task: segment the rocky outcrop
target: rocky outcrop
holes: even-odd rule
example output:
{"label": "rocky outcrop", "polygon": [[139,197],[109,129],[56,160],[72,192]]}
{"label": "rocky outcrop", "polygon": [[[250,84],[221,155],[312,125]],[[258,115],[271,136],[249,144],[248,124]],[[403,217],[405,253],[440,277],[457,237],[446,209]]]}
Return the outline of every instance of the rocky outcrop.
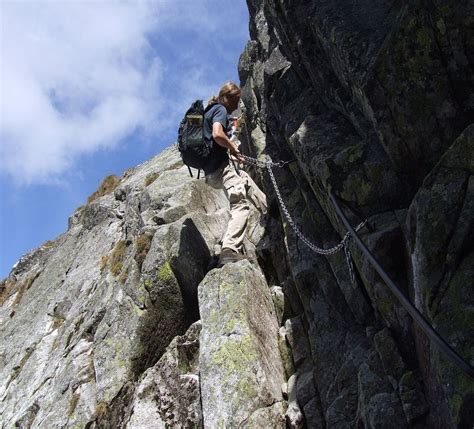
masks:
{"label": "rocky outcrop", "polygon": [[157,428],[180,427],[203,427],[203,414],[201,409],[199,367],[199,336],[202,324],[198,321],[191,325],[185,335],[176,337],[171,343],[157,364],[145,371],[135,389],[133,398],[128,415],[125,419],[127,428]]}
{"label": "rocky outcrop", "polygon": [[23,257],[4,282],[0,309],[1,337],[0,354],[1,360],[0,419],[7,428],[17,423],[24,426],[48,427],[83,426],[94,421],[117,421],[133,390],[129,385],[146,369],[154,365],[175,336],[183,334],[191,322],[198,319],[197,286],[205,274],[216,244],[225,227],[227,204],[225,196],[210,189],[203,192],[204,183],[192,180],[181,163],[177,151],[171,148],[160,156],[126,173],[113,192],[96,199],[71,216],[69,230],[57,239]]}
{"label": "rocky outcrop", "polygon": [[285,427],[286,402],[281,391],[286,379],[280,354],[281,346],[289,359],[287,345],[278,343],[283,304],[280,292],[278,317],[271,290],[258,263],[258,242],[264,242],[265,224],[257,209],[252,207],[245,248],[250,261],[210,272],[228,219],[228,201],[224,194],[189,176],[173,146],[153,159],[127,172],[104,191],[105,186],[71,216],[68,230],[60,237],[23,257],[2,284],[0,314],[1,399],[0,418],[3,427],[120,427],[133,428],[261,426],[270,421],[277,427]]}
{"label": "rocky outcrop", "polygon": [[[269,216],[262,217],[253,207],[244,248],[249,260],[212,270],[229,214],[225,195],[190,177],[173,146],[154,158],[125,172],[122,177],[109,176],[95,194],[70,217],[68,231],[23,257],[0,287],[0,427],[164,428],[168,427],[329,428],[375,428],[470,427],[474,418],[474,382],[447,360],[416,326],[359,250],[350,243],[356,280],[352,282],[343,251],[325,256],[312,252],[296,235],[283,210],[278,213],[274,189],[264,169],[247,168],[273,201]],[[246,117],[241,136],[246,153],[257,157],[291,161],[286,167],[273,169],[283,200],[302,233],[323,249],[337,245],[346,232],[329,198],[329,191],[337,195],[352,224],[369,219],[360,235],[394,281],[441,334],[473,366],[473,283],[474,273],[473,175],[474,165],[472,6],[466,1],[386,2],[248,0],[251,36],[239,63]]]}
{"label": "rocky outcrop", "polygon": [[[472,243],[473,225],[470,217],[472,165],[473,76],[472,7],[466,2],[415,2],[405,5],[395,2],[247,1],[251,15],[251,38],[241,57],[239,68],[247,114],[247,150],[257,156],[294,161],[285,169],[274,169],[284,200],[303,233],[321,247],[334,247],[346,233],[328,196],[334,191],[354,226],[367,217],[369,226],[360,234],[389,274],[430,321],[472,366],[474,347],[471,315]],[[339,254],[323,258],[303,246],[287,223],[282,236],[273,233],[274,247],[286,246],[288,272],[275,273],[298,320],[305,328],[297,331],[307,337],[308,346],[293,348],[298,380],[299,402],[309,427],[467,427],[472,420],[474,382],[446,360],[416,327],[359,250],[351,245],[357,273],[355,285],[351,285],[344,257]],[[269,181],[265,180],[266,192],[274,192]]]}
{"label": "rocky outcrop", "polygon": [[278,332],[279,328],[270,291],[262,273],[251,266],[249,262],[244,261],[237,264],[228,264],[221,269],[212,271],[199,286],[199,299],[203,328],[201,336],[200,369],[202,400],[205,427],[214,428],[241,427],[254,428],[258,420],[263,420],[268,427],[285,427],[284,415],[286,410],[282,395],[282,385],[285,381],[283,366],[278,346]]}

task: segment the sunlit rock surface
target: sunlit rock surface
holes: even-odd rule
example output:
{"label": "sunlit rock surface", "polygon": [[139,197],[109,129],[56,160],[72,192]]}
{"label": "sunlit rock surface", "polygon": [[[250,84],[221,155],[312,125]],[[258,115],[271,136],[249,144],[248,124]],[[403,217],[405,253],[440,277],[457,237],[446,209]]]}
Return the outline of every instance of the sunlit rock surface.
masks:
{"label": "sunlit rock surface", "polygon": [[[297,237],[279,206],[267,172],[249,166],[248,171],[269,196],[270,214],[263,217],[253,207],[244,248],[249,260],[214,270],[214,263],[229,216],[226,195],[189,176],[174,146],[118,177],[109,176],[86,204],[71,215],[67,232],[24,256],[0,285],[0,421],[3,428],[116,428],[219,427],[276,428],[470,428],[474,419],[474,383],[429,343],[357,248],[351,244],[356,279],[352,284],[343,251],[325,257],[312,252]],[[473,319],[474,238],[473,135],[474,99],[472,8],[468,1],[398,2],[305,1],[248,0],[251,38],[240,59],[239,67],[246,117],[241,134],[243,150],[254,157],[293,161],[274,171],[285,204],[303,234],[323,249],[335,246],[346,233],[329,198],[330,190],[340,198],[343,210],[355,226],[367,217],[368,223],[360,235],[394,281],[441,334],[470,364],[474,366]]]}

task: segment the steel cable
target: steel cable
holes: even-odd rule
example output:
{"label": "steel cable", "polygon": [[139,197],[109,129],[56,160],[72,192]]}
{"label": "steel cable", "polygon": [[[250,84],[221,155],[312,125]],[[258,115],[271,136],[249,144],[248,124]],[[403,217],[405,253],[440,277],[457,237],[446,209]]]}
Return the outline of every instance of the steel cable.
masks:
{"label": "steel cable", "polygon": [[365,226],[367,219],[360,224],[354,229],[345,216],[332,191],[329,196],[338,216],[339,216],[348,232],[344,236],[340,243],[333,247],[328,249],[323,249],[315,245],[303,235],[293,220],[283,200],[273,172],[272,167],[282,167],[288,163],[282,161],[275,163],[271,161],[262,161],[243,155],[247,163],[258,167],[267,169],[279,203],[285,217],[297,236],[302,241],[312,250],[317,253],[323,255],[331,255],[343,249],[344,250],[352,282],[355,280],[352,259],[349,246],[349,240],[352,238],[361,251],[363,252],[371,264],[388,286],[391,291],[401,304],[427,336],[431,340],[435,343],[448,360],[454,364],[464,372],[470,378],[474,379],[474,368],[459,355],[442,337],[431,325],[417,308],[412,303],[391,279],[378,262],[374,256],[361,240],[357,232]]}

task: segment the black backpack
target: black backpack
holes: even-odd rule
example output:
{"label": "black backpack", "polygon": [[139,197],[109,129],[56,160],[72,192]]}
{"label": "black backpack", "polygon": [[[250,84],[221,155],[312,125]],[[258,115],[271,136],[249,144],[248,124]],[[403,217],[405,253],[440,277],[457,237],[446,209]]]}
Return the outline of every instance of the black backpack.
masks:
{"label": "black backpack", "polygon": [[204,136],[204,116],[206,112],[212,105],[204,109],[202,100],[196,100],[187,111],[179,126],[178,133],[178,139],[177,144],[184,164],[187,165],[192,178],[191,167],[198,169],[198,179],[201,171],[209,161],[212,153],[212,140],[206,140]]}

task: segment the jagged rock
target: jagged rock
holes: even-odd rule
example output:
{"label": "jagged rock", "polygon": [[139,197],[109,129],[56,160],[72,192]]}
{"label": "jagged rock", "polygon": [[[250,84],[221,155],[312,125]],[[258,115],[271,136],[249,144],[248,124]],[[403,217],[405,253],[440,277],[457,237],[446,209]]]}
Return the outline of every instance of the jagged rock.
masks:
{"label": "jagged rock", "polygon": [[[474,210],[474,125],[470,125],[456,140],[427,177],[416,195],[410,208],[408,225],[413,275],[414,298],[418,308],[422,310],[451,346],[462,356],[469,359],[474,350],[474,345],[471,340],[474,336],[474,317],[472,311],[474,300],[474,293],[471,286],[474,275],[474,254],[471,249],[474,238],[474,223],[472,214]],[[436,372],[447,387],[444,393],[439,392],[434,383],[429,383],[428,392],[438,409],[432,411],[441,420],[438,424],[444,424],[441,416],[446,406],[441,399],[446,396],[450,408],[460,426],[466,424],[474,418],[472,413],[465,413],[461,410],[474,409],[474,384],[443,358],[435,348],[423,344],[422,359],[430,361],[430,367],[422,368],[425,377],[433,377]]]}
{"label": "jagged rock", "polygon": [[405,369],[405,364],[396,346],[396,344],[388,329],[386,328],[377,333],[374,337],[375,346],[384,367],[386,374],[392,374],[395,378],[396,382],[395,389]]}
{"label": "jagged rock", "polygon": [[199,336],[201,328],[200,322],[196,322],[188,330],[185,335],[174,338],[161,358],[154,366],[146,371],[138,382],[131,405],[130,418],[125,426],[131,429],[148,428],[189,427],[198,428],[203,427],[200,398],[199,363]]}
{"label": "jagged rock", "polygon": [[[332,190],[341,200],[342,207],[354,225],[368,217],[368,227],[361,232],[362,238],[396,283],[421,308],[467,360],[472,354],[472,331],[469,316],[470,295],[464,286],[470,284],[474,265],[467,243],[472,242],[471,207],[472,143],[465,147],[472,133],[469,128],[450,150],[452,143],[472,121],[474,107],[471,95],[474,88],[472,45],[468,36],[473,9],[466,2],[396,3],[299,1],[290,3],[271,1],[249,0],[251,41],[242,55],[240,65],[244,100],[252,129],[259,137],[257,142],[247,142],[251,151],[269,154],[273,159],[296,160],[285,169],[274,169],[284,202],[301,232],[322,248],[334,247],[345,234],[327,194]],[[412,326],[412,321],[359,251],[351,245],[356,271],[356,285],[350,284],[343,255],[322,257],[307,250],[284,220],[284,236],[281,240],[298,296],[287,294],[288,305],[302,321],[311,347],[301,354],[287,329],[297,367],[303,363],[316,371],[315,381],[327,427],[354,427],[358,403],[365,416],[358,421],[366,426],[383,424],[376,407],[391,409],[403,421],[402,403],[394,392],[408,368],[420,368],[424,381],[413,389],[414,397],[425,397],[431,408],[425,415],[422,404],[412,416],[409,405],[403,406],[408,424],[453,428],[471,421],[473,384],[457,369],[451,366]],[[378,393],[374,393],[368,372],[359,369],[372,358],[369,368],[381,380]],[[270,181],[265,181],[267,191],[273,192]],[[366,328],[371,327],[371,334],[367,339]],[[351,355],[357,363],[349,363]]]}
{"label": "jagged rock", "polygon": [[321,405],[317,398],[313,398],[305,404],[303,408],[305,419],[309,423],[309,427],[316,429],[323,429],[325,426],[321,413]]}
{"label": "jagged rock", "polygon": [[[122,425],[134,391],[134,379],[156,363],[175,336],[183,333],[197,315],[197,286],[210,258],[210,251],[219,240],[224,228],[228,204],[224,195],[189,179],[187,169],[181,164],[177,150],[173,147],[123,175],[113,193],[102,195],[78,211],[65,234],[26,255],[12,271],[3,288],[0,311],[1,338],[0,417],[6,426],[28,421],[32,427],[84,426],[88,424]],[[144,225],[139,212],[147,209],[171,223],[164,225]],[[147,177],[158,172],[162,173],[151,184],[147,184]],[[176,213],[185,214],[181,219],[174,217]],[[120,210],[123,215],[116,217],[115,210]],[[153,185],[161,190],[154,194]]]}
{"label": "jagged rock", "polygon": [[[443,427],[469,427],[474,419],[474,384],[423,336],[354,243],[350,242],[356,281],[351,281],[343,252],[323,256],[311,251],[295,234],[294,225],[314,244],[326,249],[336,246],[346,234],[328,195],[333,191],[352,224],[369,221],[359,235],[395,282],[442,335],[472,366],[473,344],[472,295],[474,226],[473,144],[474,90],[472,27],[472,7],[467,1],[399,2],[353,2],[248,0],[251,38],[239,62],[245,117],[241,149],[260,158],[292,161],[283,168],[273,168],[282,198],[294,222],[279,214],[272,184],[264,171],[252,171],[269,196],[270,214],[264,219],[253,209],[244,246],[250,260],[207,273],[229,218],[226,195],[206,187],[202,180],[191,179],[174,147],[113,179],[70,217],[66,233],[23,256],[0,286],[0,419],[5,427],[111,427],[163,425],[270,427],[288,427]],[[179,368],[181,340],[197,334],[195,324],[184,337],[184,332],[202,316],[200,353],[193,339],[187,368]],[[269,285],[281,284],[285,299],[276,316]],[[189,413],[171,411],[172,406],[190,402]],[[196,376],[199,372],[203,409],[200,413]],[[285,366],[289,407],[284,402],[281,387],[285,382]]]}
{"label": "jagged rock", "polygon": [[288,392],[288,406],[286,414],[286,418],[287,424],[291,429],[298,429],[304,427],[304,417],[299,405],[297,401],[297,374],[293,374],[289,379],[287,388]]}
{"label": "jagged rock", "polygon": [[279,325],[281,325],[283,320],[284,308],[284,294],[282,288],[277,286],[272,286],[271,291],[272,297],[276,312],[277,318]]}
{"label": "jagged rock", "polygon": [[286,429],[285,417],[285,413],[287,405],[286,402],[281,402],[277,402],[268,407],[259,409],[252,413],[252,415],[243,423],[241,427],[249,429],[260,428],[267,428],[269,427],[277,429]]}
{"label": "jagged rock", "polygon": [[279,331],[278,342],[280,354],[285,371],[286,377],[289,378],[295,371],[295,367],[291,350],[287,340],[287,333],[285,327],[280,327]]}
{"label": "jagged rock", "polygon": [[[247,261],[243,261],[225,265],[222,269],[210,271],[199,286],[199,298],[202,326],[199,354],[204,427],[231,427],[245,424],[256,410],[269,407],[276,402],[282,401],[281,385],[284,380],[284,371],[278,349],[278,325],[272,300],[270,290],[259,270]],[[281,422],[279,413],[275,418]],[[278,413],[280,408],[274,408]]]}
{"label": "jagged rock", "polygon": [[427,404],[425,396],[422,391],[422,387],[418,376],[412,371],[407,371],[401,378],[399,384],[399,392],[405,414],[409,423],[413,423],[417,421],[429,411],[429,405]]}
{"label": "jagged rock", "polygon": [[295,317],[297,318],[288,319],[285,324],[286,336],[290,346],[292,353],[294,362],[296,367],[308,368],[308,362],[305,363],[309,355],[309,345],[306,336],[304,328],[299,317]]}
{"label": "jagged rock", "polygon": [[312,371],[308,371],[298,375],[296,386],[297,398],[298,404],[303,407],[312,399],[316,396],[316,391],[313,379],[313,375]]}
{"label": "jagged rock", "polygon": [[359,388],[359,408],[358,410],[359,420],[364,426],[372,428],[404,428],[408,426],[399,400],[395,391],[390,392],[390,386],[386,380],[384,380],[369,368],[367,364],[363,363],[360,367],[358,372]]}

